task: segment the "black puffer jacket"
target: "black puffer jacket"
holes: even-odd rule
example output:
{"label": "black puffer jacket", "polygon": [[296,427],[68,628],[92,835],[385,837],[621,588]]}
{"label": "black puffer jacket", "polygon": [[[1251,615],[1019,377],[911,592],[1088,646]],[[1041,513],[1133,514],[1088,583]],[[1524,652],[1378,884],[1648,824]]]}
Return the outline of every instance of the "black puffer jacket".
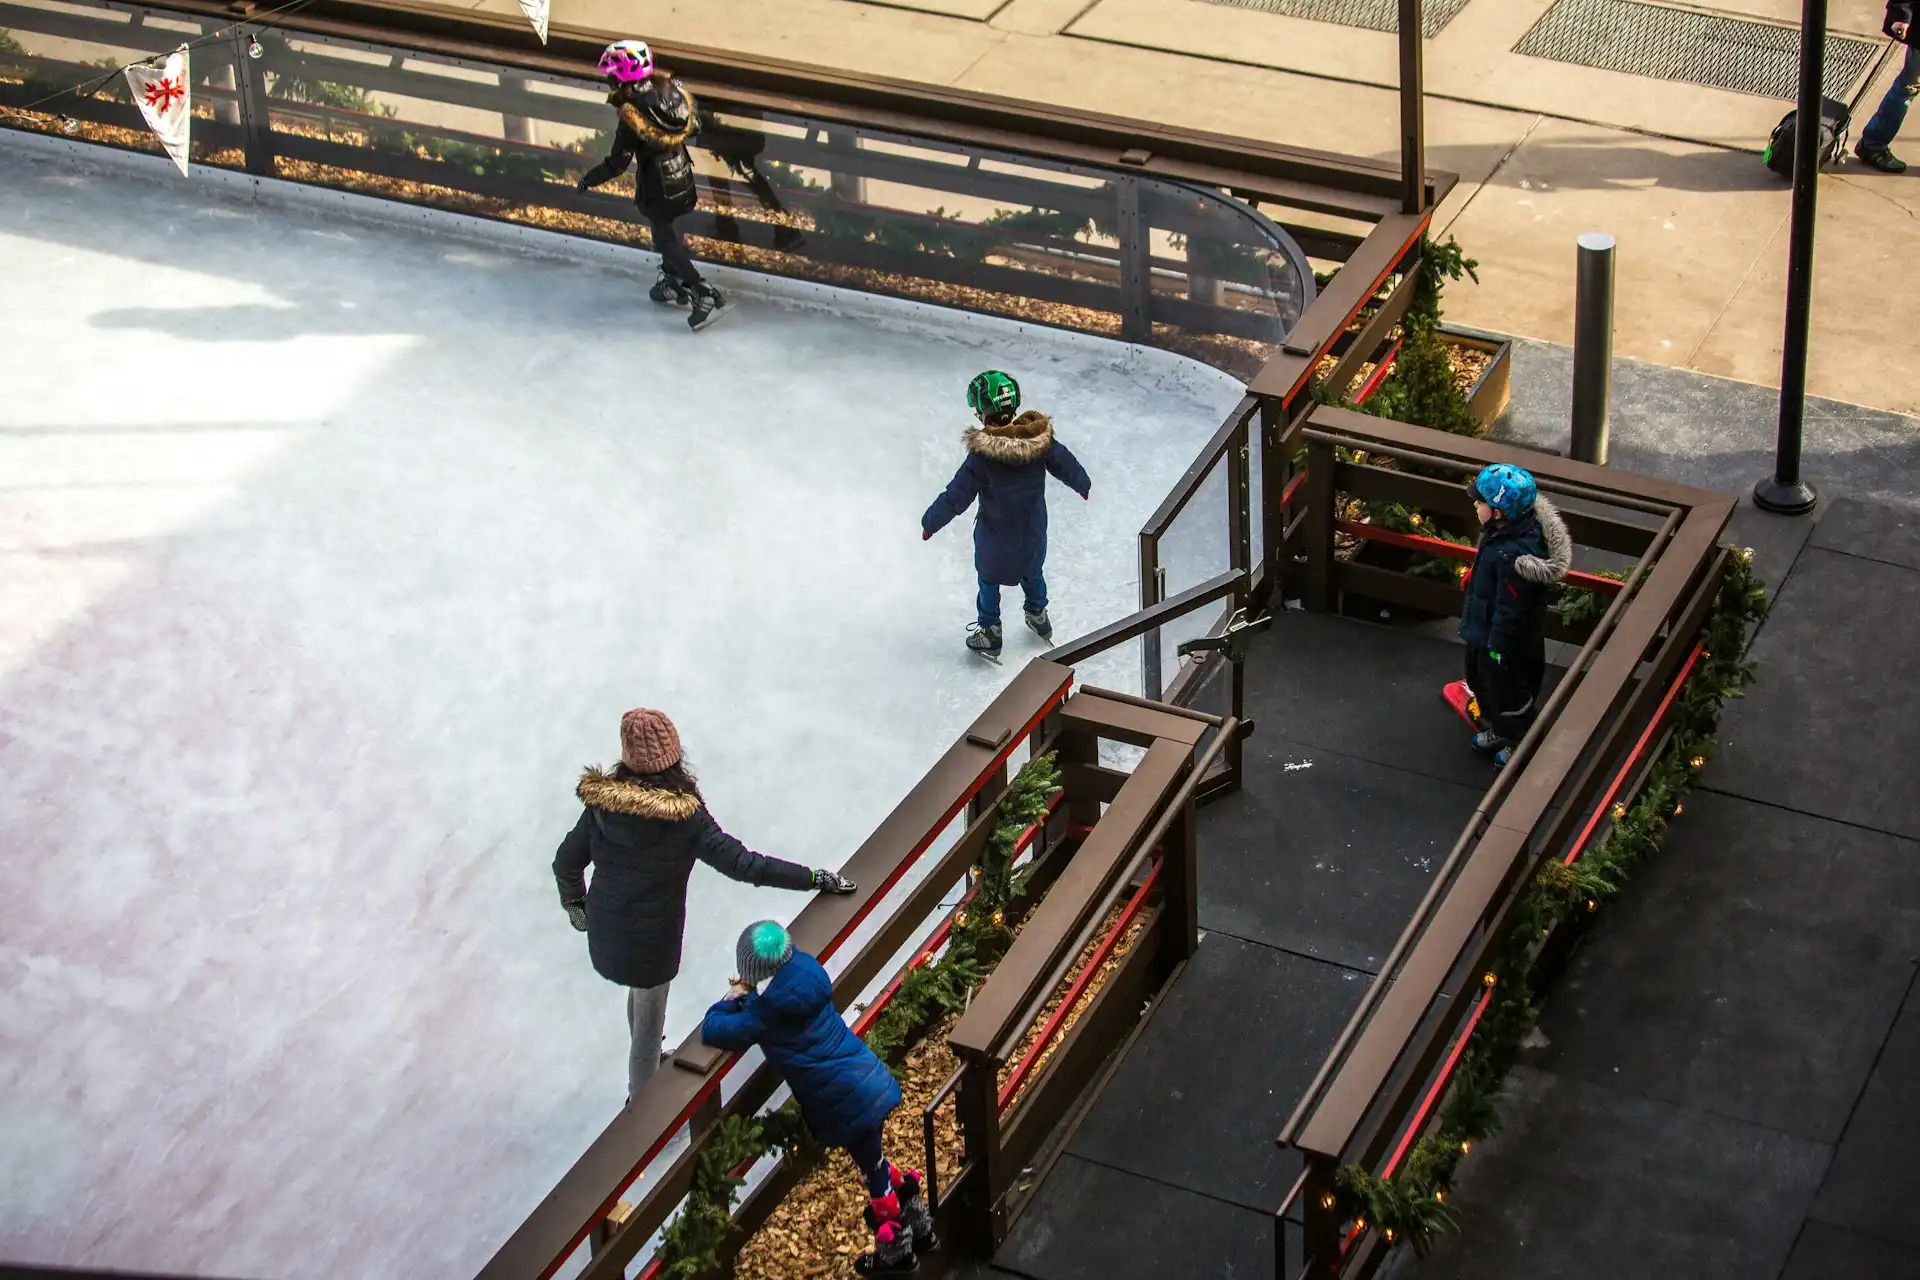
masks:
{"label": "black puffer jacket", "polygon": [[672,219],[692,211],[697,206],[697,186],[687,143],[699,130],[699,118],[694,97],[676,81],[657,74],[637,90],[624,86],[610,94],[608,102],[617,109],[619,118],[609,155],[582,178],[582,188],[592,188],[624,173],[637,154],[641,165],[635,180],[635,204],[650,218]]}
{"label": "black puffer jacket", "polygon": [[[687,885],[695,860],[703,861],[730,878],[761,886],[803,890],[814,885],[810,869],[751,851],[723,831],[696,796],[650,787],[588,768],[575,791],[586,807],[577,823],[560,845],[553,866],[563,906],[585,902],[589,952],[595,970],[609,981],[628,987],[653,987],[673,980],[679,969],[685,921]],[[584,874],[590,862],[595,867],[590,890]]]}

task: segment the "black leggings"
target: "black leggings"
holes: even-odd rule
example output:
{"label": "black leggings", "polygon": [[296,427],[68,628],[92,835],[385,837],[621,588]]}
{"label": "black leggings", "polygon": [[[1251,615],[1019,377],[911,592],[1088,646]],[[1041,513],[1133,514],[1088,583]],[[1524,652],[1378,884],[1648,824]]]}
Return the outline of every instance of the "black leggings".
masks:
{"label": "black leggings", "polygon": [[1465,679],[1477,700],[1482,725],[1509,743],[1519,742],[1536,717],[1545,667],[1543,639],[1537,637],[1518,641],[1510,651],[1502,651],[1502,662],[1493,661],[1486,647],[1469,645],[1466,650]]}
{"label": "black leggings", "polygon": [[653,247],[661,257],[664,269],[684,285],[693,286],[702,283],[702,279],[672,216],[649,215]]}

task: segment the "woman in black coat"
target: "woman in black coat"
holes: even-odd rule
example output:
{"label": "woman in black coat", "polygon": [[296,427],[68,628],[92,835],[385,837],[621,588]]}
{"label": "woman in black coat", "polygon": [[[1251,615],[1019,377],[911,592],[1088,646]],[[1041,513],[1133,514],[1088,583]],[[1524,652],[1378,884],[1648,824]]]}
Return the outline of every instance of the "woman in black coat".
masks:
{"label": "woman in black coat", "polygon": [[[575,790],[586,807],[559,847],[553,866],[561,901],[575,927],[587,933],[590,959],[600,976],[627,988],[630,1035],[629,1101],[660,1064],[669,985],[679,970],[685,923],[687,886],[695,860],[704,862],[730,878],[764,887],[851,893],[856,885],[836,872],[806,867],[752,851],[722,830],[704,805],[695,780],[685,766],[676,729],[662,712],[636,708],[623,716],[621,761],[611,773],[589,767]],[[585,877],[589,863],[595,868],[590,887]]]}

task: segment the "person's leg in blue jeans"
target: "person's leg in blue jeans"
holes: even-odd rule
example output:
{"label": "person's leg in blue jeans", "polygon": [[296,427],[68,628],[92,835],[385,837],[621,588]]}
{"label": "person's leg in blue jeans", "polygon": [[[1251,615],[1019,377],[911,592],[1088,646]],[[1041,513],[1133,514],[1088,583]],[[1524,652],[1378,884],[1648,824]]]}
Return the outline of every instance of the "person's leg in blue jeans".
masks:
{"label": "person's leg in blue jeans", "polygon": [[981,627],[999,627],[1001,623],[1001,586],[981,578],[978,585],[977,604],[977,621]]}
{"label": "person's leg in blue jeans", "polygon": [[1038,613],[1046,610],[1048,603],[1046,587],[1042,570],[1036,567],[1021,583],[1024,596],[1024,608],[1027,613]]}
{"label": "person's leg in blue jeans", "polygon": [[1903,124],[1913,99],[1920,94],[1920,47],[1908,46],[1902,70],[1861,133],[1856,153],[1865,163],[1888,172],[1901,172],[1907,166],[1891,155],[1889,149]]}

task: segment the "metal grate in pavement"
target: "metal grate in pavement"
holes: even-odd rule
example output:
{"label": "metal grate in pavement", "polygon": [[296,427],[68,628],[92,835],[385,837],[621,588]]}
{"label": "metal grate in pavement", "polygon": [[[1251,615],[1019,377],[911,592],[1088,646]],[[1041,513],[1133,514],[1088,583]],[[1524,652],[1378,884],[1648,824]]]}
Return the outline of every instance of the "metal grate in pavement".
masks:
{"label": "metal grate in pavement", "polygon": [[[1264,11],[1283,16],[1385,32],[1397,32],[1398,0],[1207,0],[1211,3]],[[1423,38],[1432,39],[1466,6],[1469,0],[1423,0],[1421,25]]]}
{"label": "metal grate in pavement", "polygon": [[[1545,59],[1791,101],[1796,98],[1799,63],[1799,31],[1795,28],[1629,0],[1556,0],[1512,51]],[[1870,41],[1831,35],[1827,36],[1823,87],[1829,97],[1844,98],[1869,67],[1877,46]]]}

